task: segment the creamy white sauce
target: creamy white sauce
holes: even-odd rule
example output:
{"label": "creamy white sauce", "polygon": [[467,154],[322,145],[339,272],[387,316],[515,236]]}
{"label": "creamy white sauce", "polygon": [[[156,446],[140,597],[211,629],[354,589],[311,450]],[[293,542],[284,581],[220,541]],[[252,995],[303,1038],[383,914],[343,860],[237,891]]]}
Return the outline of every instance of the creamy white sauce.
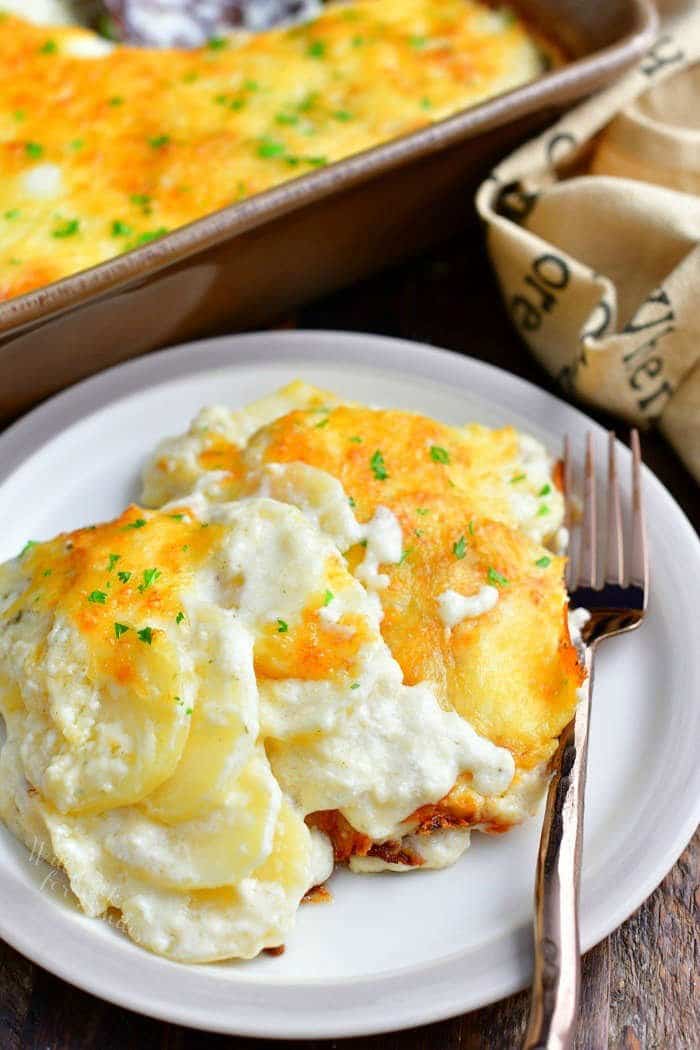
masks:
{"label": "creamy white sauce", "polygon": [[69,37],[62,41],[61,48],[62,52],[73,57],[88,59],[100,58],[112,52],[115,46],[112,42],[96,35],[86,33]]}
{"label": "creamy white sauce", "polygon": [[483,585],[475,595],[465,596],[451,589],[446,590],[438,596],[438,602],[440,617],[446,627],[453,628],[466,618],[477,617],[495,608],[499,598],[499,592],[497,588],[489,585]]}

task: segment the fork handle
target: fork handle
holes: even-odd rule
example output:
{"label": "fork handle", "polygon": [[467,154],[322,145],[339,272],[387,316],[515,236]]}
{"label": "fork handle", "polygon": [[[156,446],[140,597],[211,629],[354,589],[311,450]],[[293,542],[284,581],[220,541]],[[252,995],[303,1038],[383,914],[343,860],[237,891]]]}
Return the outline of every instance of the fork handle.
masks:
{"label": "fork handle", "polygon": [[535,885],[534,951],[535,961],[529,1022],[522,1050],[572,1050],[574,1045],[580,985],[580,951],[578,921],[579,891],[588,733],[593,670],[593,646],[585,650],[586,678],[581,689],[575,716],[562,733],[549,788],[540,842]]}

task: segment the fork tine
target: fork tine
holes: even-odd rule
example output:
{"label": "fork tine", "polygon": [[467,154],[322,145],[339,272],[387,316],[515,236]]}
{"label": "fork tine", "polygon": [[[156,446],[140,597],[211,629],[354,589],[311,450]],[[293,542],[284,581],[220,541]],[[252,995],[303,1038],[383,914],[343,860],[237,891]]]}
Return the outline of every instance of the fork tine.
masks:
{"label": "fork tine", "polygon": [[645,593],[645,601],[648,588],[648,561],[646,527],[642,499],[641,474],[641,450],[638,430],[634,428],[631,433],[632,471],[632,549],[628,576],[631,583],[641,586]]}
{"label": "fork tine", "polygon": [[597,580],[597,531],[595,469],[592,434],[588,432],[587,436],[586,445],[583,502],[583,515],[578,582],[582,585],[595,588]]}
{"label": "fork tine", "polygon": [[610,431],[608,437],[608,479],[607,512],[606,559],[605,582],[621,585],[623,583],[624,565],[623,535],[620,496],[617,474],[615,447],[616,438],[614,432]]}

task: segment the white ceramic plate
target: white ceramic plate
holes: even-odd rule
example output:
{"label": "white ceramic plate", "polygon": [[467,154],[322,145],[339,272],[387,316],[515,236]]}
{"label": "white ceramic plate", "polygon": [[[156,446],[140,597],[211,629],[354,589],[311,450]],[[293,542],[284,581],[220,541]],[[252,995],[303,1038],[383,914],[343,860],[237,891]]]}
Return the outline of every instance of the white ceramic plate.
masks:
{"label": "white ceramic plate", "polygon": [[[68,981],[116,1003],[167,1020],[222,1032],[271,1037],[336,1037],[393,1030],[456,1015],[516,991],[528,982],[531,969],[530,930],[532,888],[539,820],[496,840],[474,834],[472,848],[452,870],[362,877],[339,871],[332,880],[333,904],[303,907],[284,956],[249,962],[186,967],[149,955],[104,921],[88,919],[77,910],[61,879],[0,828],[0,934],[24,954]],[[515,423],[558,448],[565,431],[579,441],[592,422],[573,408],[515,377],[470,359],[419,345],[362,335],[275,332],[208,341],[142,358],[86,381],[41,406],[0,438],[0,560],[14,554],[26,541],[115,515],[138,491],[138,475],[145,454],[161,436],[183,430],[199,406],[216,402],[240,406],[297,376],[363,401],[423,411],[447,422]],[[608,642],[600,653],[594,698],[582,895],[582,939],[585,950],[607,935],[645,899],[676,860],[700,819],[700,725],[697,596],[700,591],[700,544],[681,510],[649,471],[645,478],[652,553],[653,593],[648,620],[637,634]]]}

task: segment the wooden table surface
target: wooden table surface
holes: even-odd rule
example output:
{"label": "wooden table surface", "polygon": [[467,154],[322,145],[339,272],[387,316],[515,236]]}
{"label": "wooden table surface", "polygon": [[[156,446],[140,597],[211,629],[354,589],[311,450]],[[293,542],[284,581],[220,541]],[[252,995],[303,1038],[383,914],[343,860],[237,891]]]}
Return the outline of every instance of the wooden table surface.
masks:
{"label": "wooden table surface", "polygon": [[[579,1050],[700,1050],[700,939],[697,920],[700,903],[700,837],[698,833],[660,887],[622,927],[585,957]],[[509,1050],[519,1046],[528,1012],[525,993],[462,1017],[407,1032],[339,1042],[277,1043],[217,1036],[147,1019],[78,991],[34,965],[0,942],[0,1049],[5,1050],[127,1050],[144,1047],[166,1050],[257,1050],[304,1046],[312,1050],[329,1050],[338,1044],[345,1050]],[[465,238],[300,311],[291,321],[300,327],[361,330],[425,341],[489,361],[551,390],[552,383],[532,360],[509,326],[476,231]],[[680,503],[698,529],[700,522],[697,486],[659,436],[651,434],[644,438],[644,457]],[[596,416],[608,426],[611,420]]]}

